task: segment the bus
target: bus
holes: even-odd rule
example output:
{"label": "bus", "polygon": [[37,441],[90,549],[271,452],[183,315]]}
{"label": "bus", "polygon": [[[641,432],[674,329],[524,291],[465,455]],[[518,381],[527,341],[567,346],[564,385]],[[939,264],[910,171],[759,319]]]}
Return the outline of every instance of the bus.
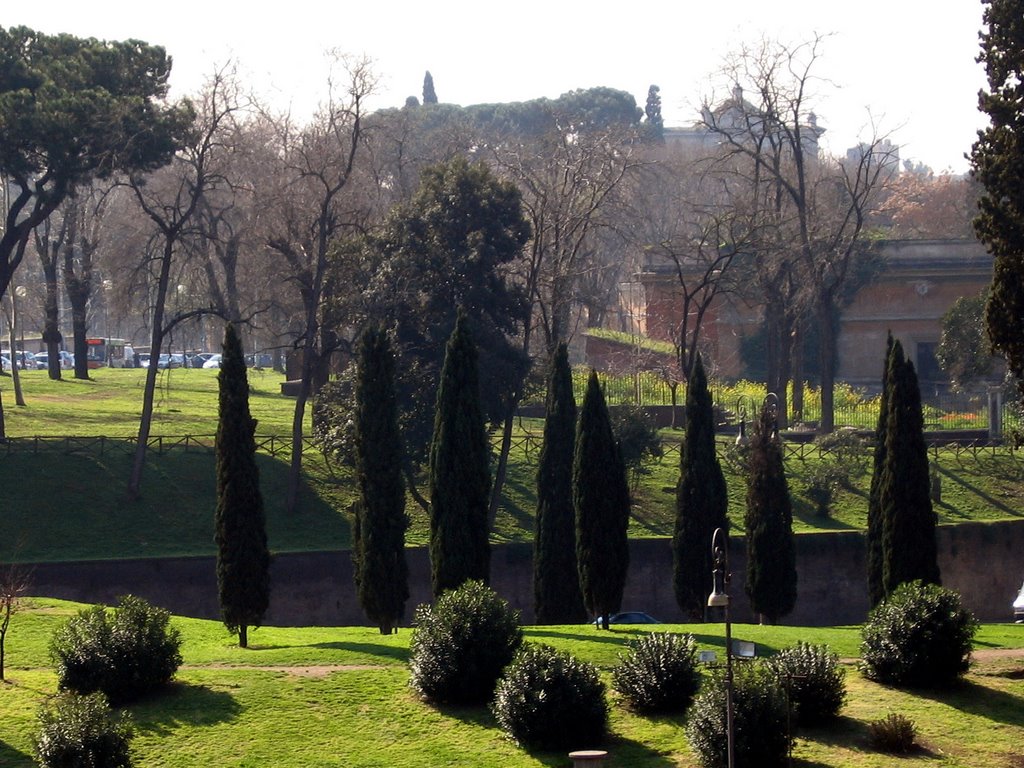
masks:
{"label": "bus", "polygon": [[116,368],[123,368],[131,365],[132,361],[126,361],[125,354],[126,340],[122,339],[102,338],[86,338],[87,350],[87,362],[88,368],[93,369],[106,366]]}

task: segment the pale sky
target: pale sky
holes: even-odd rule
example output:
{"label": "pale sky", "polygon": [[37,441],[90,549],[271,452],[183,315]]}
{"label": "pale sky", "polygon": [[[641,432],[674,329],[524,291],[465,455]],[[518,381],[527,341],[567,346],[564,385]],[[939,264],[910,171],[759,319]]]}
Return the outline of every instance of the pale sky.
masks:
{"label": "pale sky", "polygon": [[964,157],[986,119],[977,110],[977,91],[985,85],[983,69],[976,62],[982,6],[978,0],[859,0],[855,3],[803,0],[700,2],[603,3],[549,0],[494,3],[439,0],[432,2],[341,2],[239,3],[220,0],[143,3],[118,0],[53,0],[7,5],[0,13],[0,26],[24,25],[48,33],[62,32],[111,40],[133,38],[164,46],[173,57],[172,96],[194,93],[214,68],[233,58],[255,90],[300,114],[308,112],[325,91],[328,49],[370,58],[381,83],[371,109],[402,105],[408,95],[421,96],[424,71],[431,71],[439,101],[464,105],[555,97],[572,89],[607,86],[630,92],[642,108],[651,83],[660,87],[666,125],[687,125],[696,119],[698,103],[709,93],[709,77],[741,43],[753,43],[766,36],[794,44],[828,33],[815,73],[831,82],[820,85],[821,98],[815,105],[827,149],[839,154],[871,134],[871,120],[901,148],[901,157],[960,174],[969,167]]}

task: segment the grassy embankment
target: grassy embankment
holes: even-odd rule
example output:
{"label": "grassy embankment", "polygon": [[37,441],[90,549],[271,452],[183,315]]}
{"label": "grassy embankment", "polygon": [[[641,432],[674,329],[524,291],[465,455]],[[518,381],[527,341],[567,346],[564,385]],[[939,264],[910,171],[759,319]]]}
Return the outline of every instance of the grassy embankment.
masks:
{"label": "grassy embankment", "polygon": [[[424,766],[530,767],[567,765],[565,753],[528,753],[504,738],[486,708],[433,708],[416,699],[408,687],[408,633],[384,637],[367,628],[261,628],[250,635],[252,648],[241,651],[219,623],[176,617],[171,622],[182,631],[184,663],[172,687],[129,708],[138,735],[133,743],[134,764],[151,768],[184,768],[194,766],[324,766],[416,768]],[[835,726],[799,732],[792,765],[802,768],[881,768],[898,762],[902,767],[1005,768],[1018,765],[1024,730],[1024,654],[981,658],[961,686],[947,692],[917,694],[879,686],[863,678],[852,663],[847,666],[848,703]],[[8,636],[7,681],[0,686],[0,766],[29,768],[36,709],[55,691],[56,681],[47,657],[48,637],[81,606],[60,601],[34,600],[14,616]],[[628,712],[611,692],[610,768],[694,767],[680,717],[640,717]],[[626,641],[647,632],[645,628],[621,627],[608,632],[573,626],[526,628],[527,640],[555,645],[599,666],[606,682]],[[757,642],[759,655],[802,641],[827,644],[846,660],[857,655],[858,628],[816,629],[738,625],[733,636]],[[870,750],[867,724],[892,712],[898,712],[916,721],[921,749],[907,757],[895,758]],[[1024,625],[992,625],[981,628],[976,649],[1024,649]],[[670,625],[659,629],[694,633],[701,648],[722,648],[721,625]]]}
{"label": "grassy embankment", "polygon": [[[100,369],[90,381],[50,381],[42,370],[22,374],[28,407],[14,407],[10,377],[0,379],[8,437],[18,438],[16,450],[0,451],[0,476],[5,512],[0,518],[0,559],[62,560],[213,553],[212,513],[215,501],[213,444],[217,407],[216,371],[179,369],[162,372],[142,499],[129,503],[124,493],[131,462],[131,438],[137,432],[144,371]],[[331,466],[312,448],[304,456],[305,478],[302,509],[295,515],[286,515],[283,505],[287,474],[287,453],[259,456],[271,547],[276,551],[343,548],[350,542],[345,510],[354,497],[351,479],[345,467]],[[942,524],[1020,518],[1024,491],[1024,464],[1010,452],[984,450],[976,455],[942,451],[937,460],[943,483],[942,501],[936,506]],[[536,462],[540,445],[540,422],[525,420],[519,422],[503,499],[494,534],[496,541],[530,541],[532,536]],[[840,493],[828,518],[817,517],[805,493],[807,473],[818,459],[812,450],[802,458],[791,456],[786,463],[794,498],[797,531],[863,529],[865,522],[868,471],[867,453],[851,485]],[[678,476],[678,431],[665,430],[666,455],[650,466],[635,489],[631,534],[640,538],[672,535],[674,487]],[[250,371],[251,405],[260,436],[273,436],[275,447],[287,449],[294,402],[280,394],[281,375],[266,371]],[[742,520],[745,490],[742,477],[726,465],[734,526]],[[410,544],[424,544],[427,536],[427,515],[410,500]],[[104,444],[30,440],[36,436],[111,437]],[[201,438],[187,447],[172,439],[187,435]]]}

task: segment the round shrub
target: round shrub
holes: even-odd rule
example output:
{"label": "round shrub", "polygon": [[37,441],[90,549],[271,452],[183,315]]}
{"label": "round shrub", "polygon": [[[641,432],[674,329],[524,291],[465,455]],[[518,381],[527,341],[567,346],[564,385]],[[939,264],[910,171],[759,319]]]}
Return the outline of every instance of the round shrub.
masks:
{"label": "round shrub", "polygon": [[[774,676],[760,665],[743,663],[735,666],[734,687],[734,745],[736,765],[763,768],[781,768],[787,765],[791,739],[788,727],[788,710],[785,693]],[[702,687],[688,713],[686,731],[688,742],[702,768],[725,768],[727,764],[727,708],[726,679],[722,670],[718,670]]]}
{"label": "round shrub", "polygon": [[130,722],[126,716],[115,717],[103,695],[99,692],[82,696],[74,693],[65,693],[58,696],[52,709],[43,709],[39,715],[39,731],[35,739],[35,753],[38,763],[46,768],[65,768],[69,766],[102,766],[106,768],[130,768],[129,742],[132,736]]}
{"label": "round shrub", "polygon": [[83,694],[101,691],[115,704],[128,702],[165,684],[172,678],[181,662],[179,631],[168,627],[169,615],[167,611],[152,606],[143,599],[130,595],[121,598],[113,612],[101,605],[85,609],[58,629],[51,640],[50,653],[55,664],[60,688]]}
{"label": "round shrub", "polygon": [[612,686],[628,703],[630,707],[640,712],[682,712],[689,707],[700,686],[701,676],[697,661],[697,646],[692,634],[678,635],[666,633],[653,633],[647,637],[630,642],[628,653],[619,655],[620,663],[612,671]]}
{"label": "round shrub", "polygon": [[914,687],[943,687],[955,682],[968,670],[974,635],[977,629],[977,622],[968,610],[963,608],[957,592],[931,584],[915,581],[901,585],[871,612],[862,630],[861,667],[867,677],[885,684]]}
{"label": "round shrub", "polygon": [[492,710],[500,727],[519,743],[528,747],[548,750],[586,747],[601,744],[607,732],[608,712],[604,687],[594,666],[545,645],[527,645],[520,651],[497,685]]}
{"label": "round shrub", "polygon": [[801,643],[783,650],[766,660],[766,667],[775,677],[778,682],[788,693],[790,703],[795,709],[798,723],[802,725],[817,725],[836,718],[846,700],[845,670],[839,663],[838,656],[826,646]]}
{"label": "round shrub", "polygon": [[415,613],[415,628],[410,647],[411,686],[425,699],[438,703],[463,704],[482,704],[492,699],[496,683],[503,670],[511,661],[522,642],[522,633],[516,612],[493,591],[478,581],[468,581],[457,589],[443,593],[434,606],[420,604]]}

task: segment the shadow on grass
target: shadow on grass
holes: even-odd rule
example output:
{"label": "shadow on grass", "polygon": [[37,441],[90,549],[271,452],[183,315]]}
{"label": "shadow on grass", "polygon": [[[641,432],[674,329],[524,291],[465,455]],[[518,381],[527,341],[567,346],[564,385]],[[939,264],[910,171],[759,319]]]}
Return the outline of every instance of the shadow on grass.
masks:
{"label": "shadow on grass", "polygon": [[[554,768],[563,768],[568,762],[567,753],[573,749],[605,749],[609,754],[608,765],[619,766],[641,766],[645,768],[664,768],[677,765],[675,761],[639,742],[611,734],[602,745],[589,744],[577,745],[569,749],[551,750],[553,751],[522,749],[540,764]],[[444,716],[455,719],[464,724],[477,726],[490,730],[500,728],[487,706],[472,707],[464,706],[436,705],[435,709]]]}
{"label": "shadow on grass", "polygon": [[28,768],[37,765],[31,755],[19,751],[0,740],[0,765],[12,768],[19,768],[23,767]]}
{"label": "shadow on grass", "polygon": [[[598,629],[594,627],[592,632],[583,632],[572,634],[561,632],[551,632],[536,628],[525,628],[525,634],[529,640],[546,637],[569,640],[588,642],[608,643],[618,645],[623,645],[630,640],[646,636],[657,629],[643,630],[628,628],[617,627],[613,625],[608,630]],[[653,628],[658,625],[649,625]]]}
{"label": "shadow on grass", "polygon": [[393,659],[406,663],[410,657],[410,650],[406,647],[398,647],[369,643],[340,642],[313,643],[310,647],[326,650],[344,651]]}
{"label": "shadow on grass", "polygon": [[[987,504],[999,510],[1004,513],[1009,517],[1016,518],[1021,516],[1020,510],[1012,508],[1002,501],[996,498],[977,486],[970,483],[961,476],[948,469],[939,466],[938,469],[939,474],[948,478],[952,482],[958,484],[966,490],[980,498]],[[948,506],[943,503],[943,507]]]}
{"label": "shadow on grass", "polygon": [[211,690],[207,687],[174,681],[161,692],[145,698],[130,707],[135,726],[138,731],[157,736],[168,736],[181,727],[204,727],[234,720],[243,709],[230,694]]}
{"label": "shadow on grass", "polygon": [[914,694],[945,704],[963,712],[995,722],[1016,727],[1024,726],[1024,698],[1006,692],[993,689],[967,680],[963,680],[951,688],[943,690],[914,690]]}

